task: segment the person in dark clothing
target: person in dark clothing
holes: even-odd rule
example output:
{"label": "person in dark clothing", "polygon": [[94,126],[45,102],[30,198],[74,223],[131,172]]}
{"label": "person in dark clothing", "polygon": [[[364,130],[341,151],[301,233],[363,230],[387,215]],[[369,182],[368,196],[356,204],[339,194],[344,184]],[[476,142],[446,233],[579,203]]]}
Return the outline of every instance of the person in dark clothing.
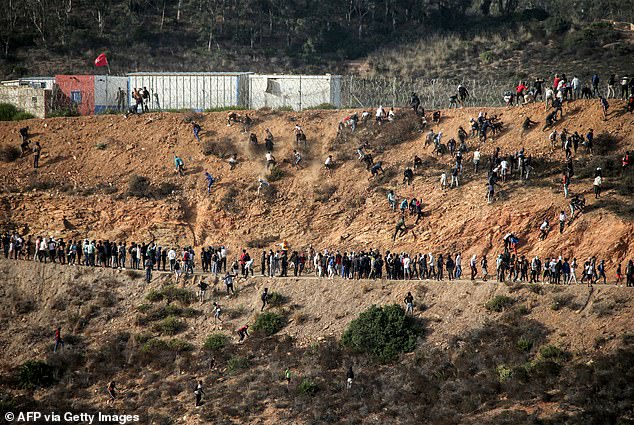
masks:
{"label": "person in dark clothing", "polygon": [[64,348],[64,342],[62,338],[61,337],[61,327],[58,327],[55,331],[54,341],[55,340],[54,352],[56,352],[60,345],[61,345],[62,348]]}
{"label": "person in dark clothing", "polygon": [[408,292],[406,298],[405,296],[404,301],[406,305],[406,314],[410,313],[411,314],[413,315],[413,299],[414,299],[411,293],[412,292]]}
{"label": "person in dark clothing", "polygon": [[249,336],[248,331],[248,325],[245,325],[243,326],[237,330],[237,332],[239,336],[239,342],[243,342],[244,338]]}
{"label": "person in dark clothing", "polygon": [[267,255],[265,250],[263,250],[261,256],[261,273],[263,277],[264,275],[265,277],[266,273]]}
{"label": "person in dark clothing", "polygon": [[203,389],[202,380],[199,380],[197,385],[194,391],[195,397],[195,407],[198,407],[202,405],[202,397],[205,393]]}
{"label": "person in dark clothing", "polygon": [[419,108],[421,103],[420,99],[415,92],[412,92],[411,97],[410,104],[416,115],[417,113],[418,115],[418,110]]}
{"label": "person in dark clothing", "polygon": [[39,142],[37,140],[33,149],[34,166],[34,170],[39,168],[39,161],[41,153],[41,146]]}
{"label": "person in dark clothing", "polygon": [[350,391],[352,387],[352,385],[354,378],[354,374],[353,370],[352,365],[350,365],[347,372],[346,377],[347,378],[346,383],[346,387],[347,391]]}
{"label": "person in dark clothing", "polygon": [[261,298],[262,304],[261,310],[262,312],[268,303],[268,296],[269,296],[268,292],[268,288],[264,288],[264,292],[261,294]]}
{"label": "person in dark clothing", "polygon": [[397,236],[402,236],[405,232],[406,228],[403,214],[400,219],[397,223],[393,238],[394,242]]}

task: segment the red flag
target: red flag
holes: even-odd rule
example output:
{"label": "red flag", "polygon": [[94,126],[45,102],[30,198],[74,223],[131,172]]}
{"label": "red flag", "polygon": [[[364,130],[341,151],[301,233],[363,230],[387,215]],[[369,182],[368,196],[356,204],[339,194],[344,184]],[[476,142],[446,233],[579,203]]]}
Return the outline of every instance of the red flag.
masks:
{"label": "red flag", "polygon": [[96,67],[107,66],[108,64],[108,62],[105,53],[101,53],[95,60],[95,65]]}

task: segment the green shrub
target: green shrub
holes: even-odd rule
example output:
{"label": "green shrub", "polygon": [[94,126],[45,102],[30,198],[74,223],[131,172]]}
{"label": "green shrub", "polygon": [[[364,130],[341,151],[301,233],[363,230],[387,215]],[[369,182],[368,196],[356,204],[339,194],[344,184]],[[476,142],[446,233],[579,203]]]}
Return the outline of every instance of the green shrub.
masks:
{"label": "green shrub", "polygon": [[294,110],[292,106],[281,106],[274,109],[277,111],[284,112],[293,112]]}
{"label": "green shrub", "polygon": [[227,362],[227,368],[228,372],[233,373],[248,368],[250,364],[249,360],[247,358],[239,356],[232,356]]}
{"label": "green shrub", "polygon": [[303,395],[312,396],[318,391],[318,387],[316,383],[309,378],[302,378],[301,382],[300,383],[297,388],[298,392]]}
{"label": "green shrub", "polygon": [[187,328],[186,324],[178,319],[176,316],[169,316],[154,325],[153,330],[157,332],[171,336],[181,332]]}
{"label": "green shrub", "polygon": [[180,353],[190,351],[194,348],[192,344],[186,341],[177,338],[168,340],[166,339],[155,338],[151,338],[145,342],[141,348],[141,352],[148,354],[159,354],[165,352],[175,352]]}
{"label": "green shrub", "polygon": [[275,307],[280,306],[288,302],[288,298],[277,292],[271,292],[268,297],[268,301],[269,305]]}
{"label": "green shrub", "polygon": [[501,364],[496,367],[496,371],[498,375],[498,379],[500,383],[503,383],[510,379],[512,375],[512,369],[508,366],[504,364]]}
{"label": "green shrub", "polygon": [[12,121],[14,116],[18,113],[18,110],[14,105],[5,103],[0,103],[0,121]]}
{"label": "green shrub", "polygon": [[228,341],[228,337],[225,335],[220,333],[216,333],[209,336],[205,341],[203,345],[204,349],[211,351],[218,351],[224,348]]}
{"label": "green shrub", "polygon": [[485,304],[485,308],[490,311],[499,312],[503,311],[509,307],[512,306],[515,301],[516,300],[512,298],[507,296],[500,295],[496,296]]}
{"label": "green shrub", "polygon": [[342,337],[342,344],[358,352],[367,353],[382,361],[391,361],[400,353],[414,350],[421,330],[412,317],[405,315],[404,309],[397,304],[380,307],[374,305],[360,314],[358,318],[351,322]]}
{"label": "green shrub", "polygon": [[5,145],[0,148],[0,161],[7,163],[14,162],[20,157],[21,153],[20,149],[18,147],[11,145]]}
{"label": "green shrub", "polygon": [[539,355],[540,359],[544,360],[548,360],[556,362],[563,362],[568,360],[569,356],[565,351],[554,345],[547,345],[540,348]]}
{"label": "green shrub", "polygon": [[21,387],[25,389],[32,389],[38,387],[47,387],[53,385],[57,382],[56,373],[56,369],[45,362],[37,360],[29,360],[21,365],[18,370],[18,379]]}
{"label": "green shrub", "polygon": [[285,321],[284,317],[276,313],[272,312],[267,312],[258,315],[252,328],[256,331],[260,331],[269,336],[273,335],[283,328]]}
{"label": "green shrub", "polygon": [[333,110],[338,108],[334,105],[329,103],[321,103],[321,104],[314,106],[306,108],[304,109],[309,110]]}
{"label": "green shrub", "polygon": [[525,352],[529,352],[533,346],[533,341],[530,339],[521,336],[517,343],[517,348],[522,351]]}
{"label": "green shrub", "polygon": [[13,117],[13,121],[18,121],[36,118],[33,114],[26,112],[22,111],[18,111]]}
{"label": "green shrub", "polygon": [[166,301],[168,304],[174,301],[179,301],[184,305],[188,305],[196,299],[194,292],[183,288],[178,288],[174,286],[167,286],[159,290],[152,290],[146,295],[146,299],[151,302],[157,302]]}
{"label": "green shrub", "polygon": [[267,177],[268,182],[273,182],[277,181],[281,179],[285,176],[285,171],[280,168],[276,166],[272,167]]}
{"label": "green shrub", "polygon": [[105,143],[98,143],[95,145],[96,149],[101,150],[105,150],[107,148],[107,144]]}

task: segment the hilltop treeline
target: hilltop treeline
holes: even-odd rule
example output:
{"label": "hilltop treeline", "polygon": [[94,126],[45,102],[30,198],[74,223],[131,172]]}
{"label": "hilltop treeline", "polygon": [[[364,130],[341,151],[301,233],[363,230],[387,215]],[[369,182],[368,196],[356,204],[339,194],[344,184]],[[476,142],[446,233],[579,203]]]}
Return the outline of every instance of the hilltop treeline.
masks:
{"label": "hilltop treeline", "polygon": [[84,72],[92,69],[92,63],[97,53],[108,52],[113,72],[125,72],[137,69],[150,70],[225,70],[312,71],[335,70],[342,61],[361,58],[383,46],[392,46],[437,34],[476,34],[483,31],[514,29],[517,24],[528,22],[542,23],[533,29],[554,34],[601,19],[632,20],[634,16],[634,1],[599,0],[581,0],[573,6],[566,0],[351,0],[346,2],[293,0],[8,0],[3,2],[0,15],[1,75],[13,77],[40,72]]}

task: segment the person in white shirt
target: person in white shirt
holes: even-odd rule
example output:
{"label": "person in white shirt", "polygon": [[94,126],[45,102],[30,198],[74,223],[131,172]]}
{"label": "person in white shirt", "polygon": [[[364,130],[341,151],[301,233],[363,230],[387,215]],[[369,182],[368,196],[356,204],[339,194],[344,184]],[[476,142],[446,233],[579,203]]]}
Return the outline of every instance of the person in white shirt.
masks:
{"label": "person in white shirt", "polygon": [[169,260],[170,270],[170,272],[174,272],[174,267],[176,260],[176,252],[173,248],[168,251],[167,256]]}
{"label": "person in white shirt", "polygon": [[325,161],[324,164],[327,171],[328,176],[332,176],[332,171],[334,167],[334,160],[332,156],[333,155],[329,155]]}
{"label": "person in white shirt", "polygon": [[380,125],[381,125],[383,120],[385,117],[385,112],[382,106],[379,106],[376,111],[375,118],[376,122]]}
{"label": "person in white shirt", "polygon": [[602,182],[602,178],[600,175],[595,177],[593,184],[595,199],[600,198]]}
{"label": "person in white shirt", "polygon": [[475,150],[473,156],[474,169],[475,173],[478,173],[479,164],[480,164],[481,155],[479,151],[480,150]]}
{"label": "person in white shirt", "polygon": [[581,97],[581,83],[580,79],[576,76],[574,76],[571,83],[572,88],[573,92],[573,98],[576,99],[580,99]]}
{"label": "person in white shirt", "polygon": [[508,174],[509,170],[509,164],[507,160],[503,159],[500,164],[501,168],[501,174],[503,183],[504,182],[506,182],[506,178]]}
{"label": "person in white shirt", "polygon": [[455,278],[458,279],[461,277],[462,270],[461,267],[461,253],[457,253],[455,257]]}
{"label": "person in white shirt", "polygon": [[544,240],[547,237],[549,229],[550,228],[549,223],[547,219],[546,218],[540,227],[540,240]]}
{"label": "person in white shirt", "polygon": [[412,278],[411,274],[410,267],[411,260],[407,254],[405,254],[402,260],[403,267],[404,273],[404,278],[406,279],[410,279]]}
{"label": "person in white shirt", "polygon": [[445,190],[447,187],[447,176],[446,172],[443,172],[441,175],[440,179],[441,189]]}
{"label": "person in white shirt", "polygon": [[564,229],[565,224],[567,217],[564,211],[562,210],[559,215],[559,226],[560,234],[562,234]]}
{"label": "person in white shirt", "polygon": [[266,166],[268,172],[269,168],[275,166],[276,162],[275,158],[270,151],[266,153],[265,157],[266,161]]}

